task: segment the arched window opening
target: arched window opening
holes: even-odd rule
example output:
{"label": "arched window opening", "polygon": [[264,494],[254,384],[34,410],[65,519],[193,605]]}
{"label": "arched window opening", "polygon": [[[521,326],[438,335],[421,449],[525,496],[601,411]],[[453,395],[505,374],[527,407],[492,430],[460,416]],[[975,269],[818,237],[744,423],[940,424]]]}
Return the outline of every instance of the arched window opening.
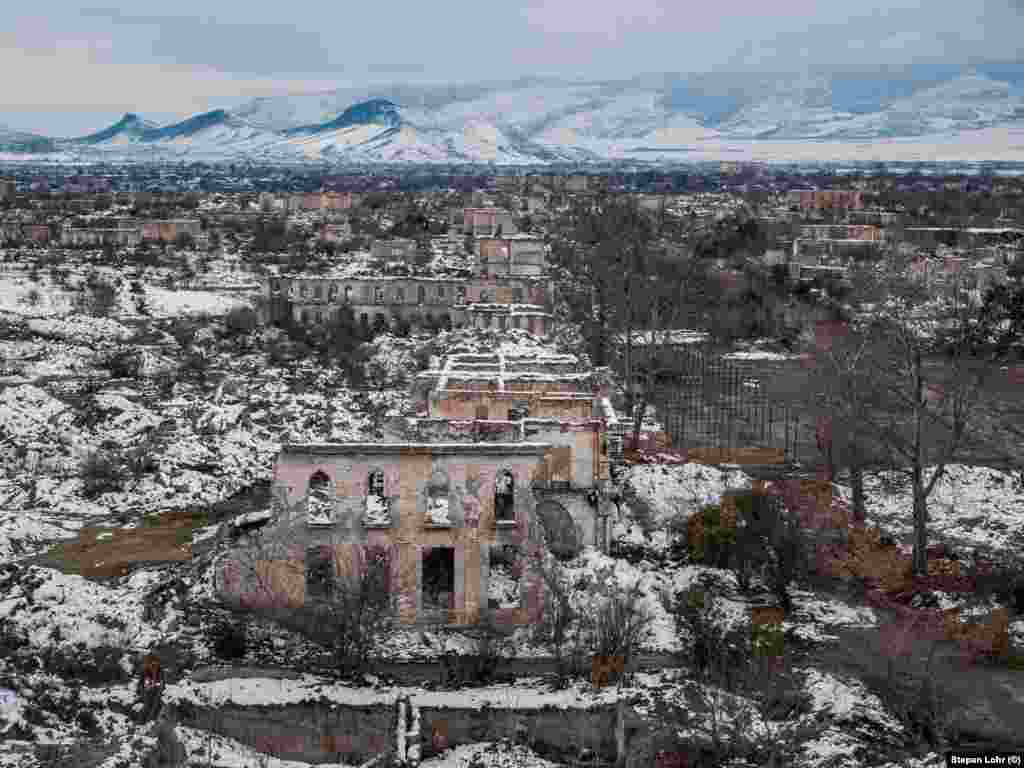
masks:
{"label": "arched window opening", "polygon": [[449,514],[449,485],[448,478],[441,472],[434,472],[427,486],[427,524],[438,526],[448,526],[452,524]]}
{"label": "arched window opening", "polygon": [[521,581],[524,569],[521,549],[514,545],[492,545],[489,549],[489,568],[487,584],[488,608],[492,610],[503,610],[519,608],[521,604]]}
{"label": "arched window opening", "polygon": [[331,483],[329,477],[321,471],[317,471],[310,478],[307,496],[307,516],[309,524],[316,525],[333,524],[334,512],[331,494]]}
{"label": "arched window opening", "polygon": [[389,526],[391,522],[389,501],[385,494],[385,478],[382,470],[373,470],[368,473],[367,486],[367,495],[365,501],[365,509],[364,524],[368,526]]}
{"label": "arched window opening", "polygon": [[515,522],[514,499],[514,474],[509,470],[505,469],[498,473],[495,483],[495,496],[494,505],[496,522]]}

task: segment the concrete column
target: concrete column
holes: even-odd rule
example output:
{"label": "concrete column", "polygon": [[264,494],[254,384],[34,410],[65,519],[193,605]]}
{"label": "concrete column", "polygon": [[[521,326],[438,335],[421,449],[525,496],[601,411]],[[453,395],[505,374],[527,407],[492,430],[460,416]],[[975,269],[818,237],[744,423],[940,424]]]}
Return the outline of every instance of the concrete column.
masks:
{"label": "concrete column", "polygon": [[406,758],[406,745],[407,729],[406,706],[406,700],[402,699],[397,702],[396,752],[397,757],[400,762],[404,763]]}
{"label": "concrete column", "polygon": [[408,765],[415,767],[419,765],[420,761],[421,743],[421,719],[419,707],[410,702],[411,712],[411,726],[408,731],[407,761]]}

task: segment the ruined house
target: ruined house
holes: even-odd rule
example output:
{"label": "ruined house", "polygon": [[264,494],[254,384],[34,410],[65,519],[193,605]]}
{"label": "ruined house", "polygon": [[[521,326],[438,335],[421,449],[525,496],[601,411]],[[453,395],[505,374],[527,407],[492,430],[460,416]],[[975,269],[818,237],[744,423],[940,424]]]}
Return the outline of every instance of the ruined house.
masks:
{"label": "ruined house", "polygon": [[487,354],[452,354],[435,370],[420,375],[415,384],[421,418],[408,420],[413,434],[422,439],[441,440],[471,439],[492,442],[538,441],[549,445],[533,486],[546,544],[555,554],[573,555],[584,546],[608,546],[607,520],[610,513],[610,463],[620,436],[614,430],[615,415],[608,400],[608,381],[598,373],[583,368],[576,356],[537,351],[506,352],[498,350]]}
{"label": "ruined house", "polygon": [[391,443],[287,444],[275,462],[273,510],[235,524],[261,524],[258,547],[243,541],[221,561],[216,587],[223,598],[258,605],[261,601],[294,607],[327,595],[342,579],[374,566],[381,567],[396,616],[403,624],[434,623],[471,626],[487,616],[504,623],[526,624],[538,607],[539,587],[531,568],[531,556],[542,550],[544,537],[538,523],[538,499],[533,490],[551,445],[535,442],[491,443]]}

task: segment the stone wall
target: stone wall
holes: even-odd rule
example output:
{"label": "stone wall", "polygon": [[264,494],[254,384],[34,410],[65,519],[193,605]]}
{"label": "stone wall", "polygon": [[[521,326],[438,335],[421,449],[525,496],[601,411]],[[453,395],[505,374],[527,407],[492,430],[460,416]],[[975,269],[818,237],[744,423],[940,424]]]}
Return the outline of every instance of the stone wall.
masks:
{"label": "stone wall", "polygon": [[[386,704],[358,707],[326,701],[282,706],[253,707],[225,704],[214,710],[179,703],[176,713],[182,725],[211,731],[283,759],[318,764],[337,763],[339,754],[345,762],[357,764],[395,748],[396,711],[394,705]],[[452,746],[512,738],[528,744],[536,751],[555,760],[573,760],[586,748],[608,761],[615,760],[617,753],[617,713],[615,705],[588,709],[523,709],[486,707],[479,709],[421,708],[421,745],[424,758],[436,755]]]}

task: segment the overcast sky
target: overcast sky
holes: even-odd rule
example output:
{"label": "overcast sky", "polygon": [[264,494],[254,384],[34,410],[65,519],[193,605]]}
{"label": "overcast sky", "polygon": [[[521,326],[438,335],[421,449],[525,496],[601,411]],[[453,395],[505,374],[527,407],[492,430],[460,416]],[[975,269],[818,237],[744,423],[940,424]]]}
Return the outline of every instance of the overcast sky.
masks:
{"label": "overcast sky", "polygon": [[593,79],[622,79],[641,73],[729,71],[895,72],[913,62],[969,64],[978,59],[1021,60],[1024,0],[771,0],[724,0],[689,2],[678,0],[527,0],[522,4],[491,0],[435,0],[431,2],[256,2],[236,0],[134,0],[130,3],[36,0],[6,9],[0,35],[0,71],[5,73],[0,95],[0,125],[54,135],[82,133],[102,127],[129,110],[161,121],[218,107],[229,107],[254,96],[385,82],[458,82],[540,75]]}

